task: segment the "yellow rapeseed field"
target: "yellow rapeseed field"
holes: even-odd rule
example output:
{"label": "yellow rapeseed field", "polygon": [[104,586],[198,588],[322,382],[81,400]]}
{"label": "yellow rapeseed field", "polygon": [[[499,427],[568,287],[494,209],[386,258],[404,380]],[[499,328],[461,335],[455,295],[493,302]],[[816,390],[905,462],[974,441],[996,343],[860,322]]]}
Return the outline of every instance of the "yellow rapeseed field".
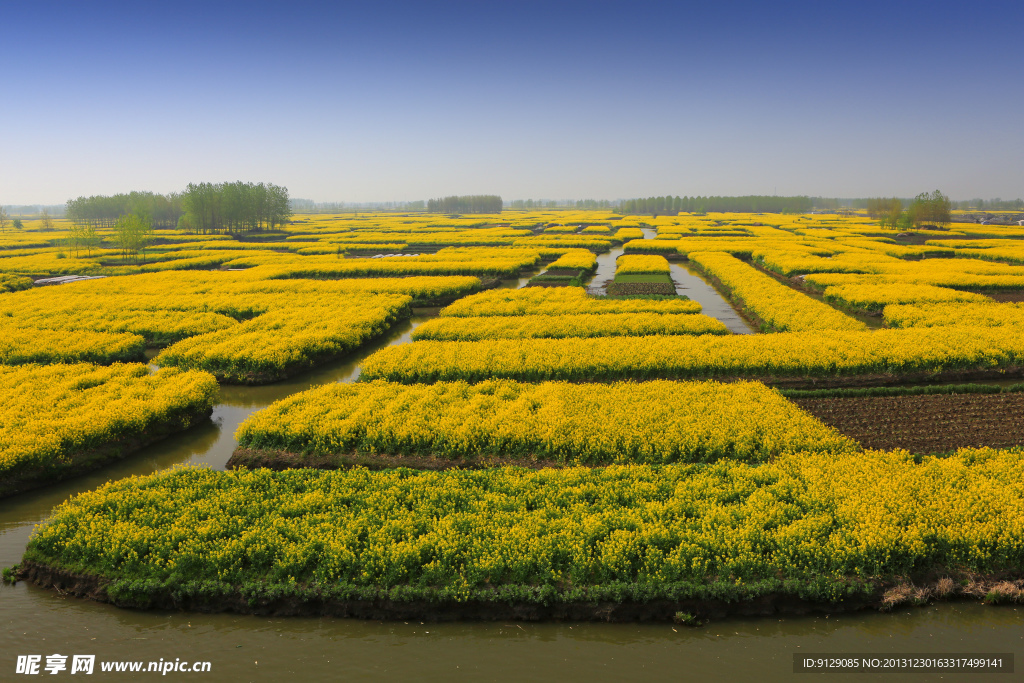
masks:
{"label": "yellow rapeseed field", "polygon": [[593,270],[596,266],[596,256],[591,251],[584,249],[571,249],[566,252],[548,266],[549,269],[578,269],[588,271]]}
{"label": "yellow rapeseed field", "polygon": [[663,256],[653,255],[632,255],[626,254],[618,258],[616,265],[616,275],[645,274],[653,273],[662,274],[668,274],[670,271],[670,264]]}
{"label": "yellow rapeseed field", "polygon": [[723,461],[708,465],[618,465],[602,468],[453,470],[442,472],[344,470],[238,471],[184,468],[118,481],[64,502],[31,539],[25,558],[106,577],[112,597],[146,604],[146,593],[133,593],[136,580],[148,590],[210,581],[215,592],[281,586],[381,591],[343,594],[363,598],[466,600],[676,599],[707,594],[712,585],[731,585],[734,599],[749,586],[823,600],[839,600],[860,581],[947,571],[986,573],[1018,570],[1024,561],[1024,463],[1020,452],[981,449],[916,462],[907,452],[793,453],[763,464]]}
{"label": "yellow rapeseed field", "polygon": [[471,341],[490,339],[594,337],[668,335],[731,334],[721,321],[706,315],[694,314],[625,313],[615,314],[567,314],[561,315],[520,315],[514,316],[440,317],[427,321],[415,329],[412,336],[414,340]]}
{"label": "yellow rapeseed field", "polygon": [[689,254],[690,261],[698,265],[700,269],[722,282],[734,298],[741,300],[745,309],[764,322],[770,330],[804,332],[827,330],[866,330],[865,324],[784,284],[746,264],[725,252],[695,252]]}
{"label": "yellow rapeseed field", "polygon": [[699,313],[702,307],[698,302],[685,299],[618,299],[589,296],[583,288],[571,287],[556,288],[525,288],[516,290],[502,289],[488,290],[459,300],[442,310],[439,315],[447,317],[510,316],[527,315],[603,314],[650,313],[677,314]]}
{"label": "yellow rapeseed field", "polygon": [[327,385],[289,397],[250,417],[237,431],[239,446],[319,454],[359,452],[472,458],[481,455],[549,460],[573,464],[644,462],[648,463],[711,461],[723,458],[763,460],[786,451],[855,451],[857,443],[828,427],[760,383],[676,382],[660,381],[586,385],[563,383],[523,384],[506,380],[494,380],[472,385],[461,382],[411,386],[381,382]]}
{"label": "yellow rapeseed field", "polygon": [[83,363],[47,365],[0,366],[0,491],[13,479],[30,477],[43,479],[74,463],[75,457],[124,439],[147,439],[159,428],[181,429],[195,422],[198,416],[211,409],[217,396],[217,383],[211,375],[200,372],[185,372],[175,369],[163,369],[153,374],[142,364],[115,365],[104,367]]}
{"label": "yellow rapeseed field", "polygon": [[884,309],[883,316],[888,326],[901,328],[912,327],[957,326],[973,327],[1000,326],[1015,326],[1024,330],[1024,303],[1016,302],[1005,303],[969,301],[959,302],[930,303],[899,305],[887,305]]}
{"label": "yellow rapeseed field", "polygon": [[825,377],[882,373],[896,375],[947,370],[1008,368],[1024,362],[1024,337],[1016,327],[936,327],[821,334],[783,333],[769,335],[673,336],[499,340],[456,342],[424,341],[382,349],[363,361],[362,377],[405,382],[468,380],[503,377],[523,381],[727,377]]}
{"label": "yellow rapeseed field", "polygon": [[251,384],[277,380],[354,349],[390,328],[393,323],[409,316],[411,297],[399,295],[380,295],[360,298],[347,298],[329,304],[277,309],[230,328],[195,336],[176,343],[163,351],[154,361],[158,365],[204,370],[227,382]]}

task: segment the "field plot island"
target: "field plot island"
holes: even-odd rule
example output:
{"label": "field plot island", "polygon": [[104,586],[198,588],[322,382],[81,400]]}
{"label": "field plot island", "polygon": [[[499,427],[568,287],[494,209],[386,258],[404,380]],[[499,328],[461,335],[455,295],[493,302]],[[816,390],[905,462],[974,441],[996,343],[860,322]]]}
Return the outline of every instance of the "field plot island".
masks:
{"label": "field plot island", "polygon": [[661,620],[692,624],[731,614],[879,609],[949,597],[1020,603],[1024,592],[1024,227],[963,222],[907,230],[860,214],[736,214],[622,215],[603,210],[524,210],[482,214],[372,213],[279,217],[257,230],[215,230],[187,224],[152,231],[133,251],[118,242],[113,227],[26,220],[21,230],[0,233],[0,497],[103,468],[158,440],[208,423],[222,392],[292,381],[346,359],[359,366],[342,381],[309,382],[241,421],[225,469],[183,466],[111,482],[63,502],[32,537],[13,577],[124,607],[387,618]]}

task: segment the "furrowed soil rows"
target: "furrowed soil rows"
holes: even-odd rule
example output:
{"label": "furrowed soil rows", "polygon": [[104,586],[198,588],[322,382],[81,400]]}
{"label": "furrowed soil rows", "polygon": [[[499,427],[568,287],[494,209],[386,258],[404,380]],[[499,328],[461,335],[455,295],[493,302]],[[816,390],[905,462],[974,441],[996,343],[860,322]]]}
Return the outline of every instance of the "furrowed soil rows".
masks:
{"label": "furrowed soil rows", "polygon": [[903,449],[922,454],[949,452],[962,447],[1009,447],[1024,444],[1024,394],[1018,393],[998,394],[942,395],[889,397],[793,399],[796,404],[830,426],[859,441],[866,449]]}

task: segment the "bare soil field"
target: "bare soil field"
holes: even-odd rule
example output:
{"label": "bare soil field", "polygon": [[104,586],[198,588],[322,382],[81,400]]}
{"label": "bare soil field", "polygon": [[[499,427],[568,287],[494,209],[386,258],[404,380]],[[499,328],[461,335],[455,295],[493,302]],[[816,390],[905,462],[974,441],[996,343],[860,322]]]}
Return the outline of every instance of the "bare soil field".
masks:
{"label": "bare soil field", "polygon": [[990,447],[1001,448],[1024,445],[1024,393],[1004,393],[998,394],[938,395],[886,397],[790,399],[795,403],[821,420],[860,442],[866,449],[906,449],[914,453],[925,454],[949,452],[961,447]]}

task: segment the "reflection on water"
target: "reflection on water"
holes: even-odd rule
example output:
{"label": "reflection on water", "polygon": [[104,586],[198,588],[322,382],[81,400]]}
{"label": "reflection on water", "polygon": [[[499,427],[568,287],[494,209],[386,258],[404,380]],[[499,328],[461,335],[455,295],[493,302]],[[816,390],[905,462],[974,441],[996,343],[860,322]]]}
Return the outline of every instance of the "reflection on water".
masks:
{"label": "reflection on water", "polygon": [[587,290],[590,294],[601,295],[606,294],[606,287],[608,283],[614,279],[617,258],[624,253],[623,247],[615,247],[608,252],[597,255],[597,263],[595,272],[588,284]]}
{"label": "reflection on water", "polygon": [[[327,618],[277,618],[224,614],[140,612],[60,596],[22,583],[2,589],[4,652],[0,657],[0,670],[13,671],[15,654],[96,654],[99,660],[132,658],[141,661],[181,658],[212,662],[212,671],[202,679],[213,681],[272,681],[297,674],[308,680],[520,681],[525,680],[560,681],[631,680],[791,681],[793,652],[1012,652],[1022,644],[1021,613],[1013,608],[957,603],[886,614],[869,612],[815,617],[725,620],[697,629],[662,624],[373,622]],[[889,674],[885,680],[922,681],[920,674]]]}
{"label": "reflection on water", "polygon": [[676,285],[676,292],[698,302],[702,305],[702,313],[722,321],[730,331],[736,334],[751,334],[755,332],[724,297],[697,273],[684,264],[671,263],[670,268],[672,278]]}
{"label": "reflection on water", "polygon": [[[678,295],[686,296],[702,305],[702,313],[722,321],[730,331],[737,334],[750,334],[755,331],[745,322],[731,305],[718,291],[685,265],[670,263],[670,272]],[[614,279],[617,258],[625,252],[621,247],[598,256],[596,273],[591,280],[587,290],[592,294],[606,294],[606,285]],[[657,231],[650,228],[641,228],[646,239],[653,239]]]}

